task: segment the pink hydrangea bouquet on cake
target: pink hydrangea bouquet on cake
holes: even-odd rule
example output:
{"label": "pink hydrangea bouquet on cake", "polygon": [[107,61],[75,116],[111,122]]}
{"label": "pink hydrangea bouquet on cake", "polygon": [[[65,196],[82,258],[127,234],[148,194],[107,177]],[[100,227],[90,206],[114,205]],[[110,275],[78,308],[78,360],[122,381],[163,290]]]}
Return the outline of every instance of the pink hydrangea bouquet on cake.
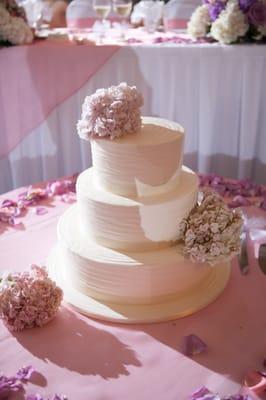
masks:
{"label": "pink hydrangea bouquet on cake", "polygon": [[14,0],[1,0],[0,5],[0,45],[18,45],[31,43],[33,40],[33,33],[27,22],[25,14],[23,8],[18,6]]}
{"label": "pink hydrangea bouquet on cake", "polygon": [[266,0],[203,0],[203,4],[197,8],[192,15],[188,24],[188,34],[194,38],[199,38],[209,36],[221,43],[228,44],[246,41],[257,41],[266,39]]}

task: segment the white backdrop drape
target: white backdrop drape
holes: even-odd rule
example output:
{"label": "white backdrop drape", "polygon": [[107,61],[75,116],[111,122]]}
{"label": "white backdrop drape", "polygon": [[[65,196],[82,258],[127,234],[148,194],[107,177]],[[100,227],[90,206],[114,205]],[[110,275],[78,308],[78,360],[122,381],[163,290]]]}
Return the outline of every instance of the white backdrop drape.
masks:
{"label": "white backdrop drape", "polygon": [[93,93],[98,87],[106,87],[124,81],[131,85],[135,85],[142,91],[145,101],[143,115],[159,116],[179,122],[186,128],[184,163],[195,170],[204,173],[214,173],[234,178],[247,178],[266,184],[266,45],[256,45],[221,46],[217,44],[195,45],[163,45],[124,46],[111,57],[105,65],[78,91],[55,109],[43,123],[33,131],[6,157],[0,160],[0,193],[15,187],[42,180],[51,179],[81,171],[91,165],[90,147],[88,142],[80,140],[76,132],[76,123],[80,116],[81,106],[86,95]]}

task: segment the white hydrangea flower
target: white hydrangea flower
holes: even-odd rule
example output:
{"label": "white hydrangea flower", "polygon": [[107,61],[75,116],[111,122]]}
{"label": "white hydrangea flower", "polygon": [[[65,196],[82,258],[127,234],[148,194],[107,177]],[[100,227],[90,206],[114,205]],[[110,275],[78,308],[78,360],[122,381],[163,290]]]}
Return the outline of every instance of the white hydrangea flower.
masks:
{"label": "white hydrangea flower", "polygon": [[196,9],[193,13],[188,24],[188,29],[187,27],[188,34],[194,38],[198,38],[206,36],[208,29],[208,28],[211,23],[211,22],[208,10],[208,6],[205,4],[196,8]]}
{"label": "white hydrangea flower", "polygon": [[10,21],[11,18],[10,15],[3,5],[4,4],[0,4],[0,32],[1,34],[1,30],[2,26],[7,25]]}
{"label": "white hydrangea flower", "polygon": [[245,15],[240,9],[237,2],[234,0],[229,0],[229,1],[225,9],[220,14],[218,18],[212,24],[210,32],[213,38],[222,43],[227,44],[234,42],[241,37],[245,35],[249,28],[249,25]]}
{"label": "white hydrangea flower", "polygon": [[6,41],[12,44],[24,44],[32,42],[33,38],[33,34],[31,30],[27,24],[22,18],[18,17],[12,17],[3,5],[4,4],[0,4],[0,40]]}
{"label": "white hydrangea flower", "polygon": [[187,218],[182,221],[181,226],[181,236],[184,242],[184,253],[191,261],[201,263],[206,262],[213,265],[222,261],[230,259],[233,255],[238,253],[240,249],[240,235],[243,223],[242,214],[239,209],[233,210],[229,209],[222,198],[217,193],[210,191],[206,191],[200,203],[196,205]]}
{"label": "white hydrangea flower", "polygon": [[266,36],[266,24],[262,25],[261,25],[257,27],[257,31],[259,32],[262,37],[265,36]]}

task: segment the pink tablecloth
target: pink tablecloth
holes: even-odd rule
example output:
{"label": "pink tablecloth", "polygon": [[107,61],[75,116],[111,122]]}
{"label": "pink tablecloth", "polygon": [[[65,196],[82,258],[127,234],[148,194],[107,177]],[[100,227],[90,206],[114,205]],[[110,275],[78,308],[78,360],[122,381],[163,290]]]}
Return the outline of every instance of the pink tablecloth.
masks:
{"label": "pink tablecloth", "polygon": [[116,46],[98,46],[87,45],[79,46],[66,42],[48,42],[37,42],[32,45],[1,49],[0,64],[0,77],[1,97],[2,101],[0,107],[0,130],[2,134],[0,140],[0,158],[7,155],[21,140],[42,122],[43,122],[54,108],[78,90],[114,53],[120,47]]}
{"label": "pink tablecloth", "polygon": [[[109,324],[83,317],[64,304],[56,318],[44,328],[27,330],[13,335],[0,321],[0,370],[7,374],[13,374],[20,366],[31,364],[38,370],[33,382],[26,385],[26,394],[39,392],[48,397],[55,393],[65,393],[69,400],[148,400],[184,400],[198,387],[205,385],[210,389],[223,395],[237,392],[247,371],[251,369],[262,369],[262,363],[266,355],[266,315],[265,311],[266,293],[266,277],[259,268],[254,250],[254,242],[249,240],[248,251],[251,271],[245,276],[241,275],[237,261],[233,261],[231,278],[225,291],[215,302],[193,316],[171,322],[149,325],[125,326]],[[22,219],[23,225],[16,229],[0,224],[0,243],[1,261],[0,270],[24,270],[32,263],[44,264],[48,254],[56,240],[56,224],[59,216],[69,206],[58,197],[47,203],[48,214],[38,216],[32,212]],[[192,333],[196,334],[207,343],[209,349],[206,353],[189,358],[181,353],[183,337]],[[265,224],[266,220],[265,212],[249,207],[249,216],[256,217],[255,222]],[[16,198],[18,190],[1,198]],[[251,236],[257,232],[250,231]]]}

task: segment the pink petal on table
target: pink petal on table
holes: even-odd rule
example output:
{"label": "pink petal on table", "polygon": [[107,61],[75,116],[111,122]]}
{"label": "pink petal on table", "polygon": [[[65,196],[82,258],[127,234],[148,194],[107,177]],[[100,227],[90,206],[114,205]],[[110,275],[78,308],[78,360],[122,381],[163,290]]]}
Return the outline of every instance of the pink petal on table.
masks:
{"label": "pink petal on table", "polygon": [[204,386],[202,386],[202,387],[195,391],[189,398],[189,400],[221,400],[221,399],[218,395],[213,393],[208,389]]}
{"label": "pink petal on table", "polygon": [[65,194],[61,196],[61,200],[66,203],[71,204],[75,202],[76,202],[76,197],[74,193],[67,193],[69,194]]}
{"label": "pink petal on table", "polygon": [[205,352],[207,349],[207,345],[197,336],[193,334],[186,336],[184,338],[183,348],[184,346],[184,354],[188,356],[191,356]]}
{"label": "pink petal on table", "polygon": [[60,195],[65,194],[68,190],[68,181],[64,180],[59,180],[57,181],[51,182],[47,184],[47,190],[52,196],[56,195]]}
{"label": "pink petal on table", "polygon": [[17,203],[14,201],[9,199],[4,199],[6,200],[3,200],[1,208],[2,207],[17,207]]}
{"label": "pink petal on table", "polygon": [[38,215],[38,216],[47,214],[48,212],[47,208],[43,207],[35,207],[33,210],[36,215]]}
{"label": "pink petal on table", "polygon": [[16,375],[17,379],[24,381],[29,381],[29,380],[34,372],[35,372],[35,370],[32,366],[28,365],[30,366],[21,367],[17,372]]}
{"label": "pink petal on table", "polygon": [[233,208],[233,207],[250,206],[251,204],[251,202],[246,198],[240,195],[238,195],[234,197],[231,202],[228,203],[228,206]]}

